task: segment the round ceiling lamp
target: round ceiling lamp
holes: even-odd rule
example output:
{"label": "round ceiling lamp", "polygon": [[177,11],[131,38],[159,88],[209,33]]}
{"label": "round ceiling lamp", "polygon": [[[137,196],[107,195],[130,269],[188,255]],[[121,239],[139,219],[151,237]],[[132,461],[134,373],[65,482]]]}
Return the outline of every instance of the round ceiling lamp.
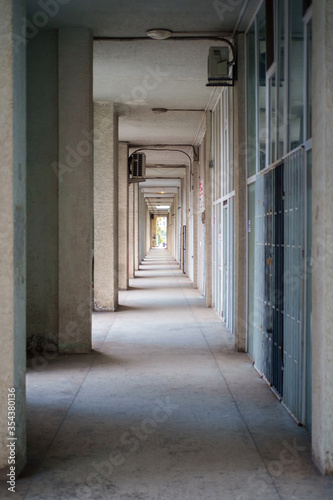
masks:
{"label": "round ceiling lamp", "polygon": [[153,39],[158,40],[163,40],[168,38],[172,36],[173,34],[174,33],[170,30],[166,29],[151,29],[146,32],[147,36]]}

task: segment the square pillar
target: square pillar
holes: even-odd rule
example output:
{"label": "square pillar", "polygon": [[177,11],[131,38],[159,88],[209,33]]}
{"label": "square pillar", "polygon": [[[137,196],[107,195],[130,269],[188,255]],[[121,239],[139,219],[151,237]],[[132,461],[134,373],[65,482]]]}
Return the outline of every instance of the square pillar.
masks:
{"label": "square pillar", "polygon": [[146,206],[146,239],[145,254],[147,255],[151,247],[151,215],[147,205]]}
{"label": "square pillar", "polygon": [[193,288],[198,288],[198,260],[199,256],[198,249],[198,225],[201,220],[199,212],[199,165],[198,161],[194,161],[193,164]]}
{"label": "square pillar", "polygon": [[129,206],[129,199],[128,195],[129,191],[128,184],[129,177],[128,170],[128,144],[124,142],[120,142],[118,155],[119,159],[118,164],[118,240],[118,263],[119,271],[118,280],[119,289],[124,290],[128,289],[129,247],[129,218],[128,214]]}
{"label": "square pillar", "polygon": [[153,217],[151,220],[151,235],[152,233],[151,242],[151,246],[152,248],[156,247],[157,243],[156,239],[157,235],[157,230],[156,217],[153,213]]}
{"label": "square pillar", "polygon": [[95,102],[94,107],[94,306],[96,310],[115,311],[118,305],[118,117],[112,102]]}
{"label": "square pillar", "polygon": [[245,42],[244,35],[240,34],[237,39],[238,69],[238,80],[235,84],[234,91],[234,178],[235,200],[235,212],[234,216],[235,226],[235,328],[235,347],[240,352],[246,352],[247,348],[247,331],[246,327],[247,321],[246,293],[247,287],[247,271],[246,267],[247,259],[247,209],[246,205],[247,195],[246,156],[246,149],[240,146],[246,143],[245,128],[244,109],[246,109],[245,90],[246,79],[245,74]]}
{"label": "square pillar", "polygon": [[184,271],[184,266],[186,269],[186,261],[184,264],[184,225],[186,225],[186,173],[185,176],[181,179],[180,196],[179,195],[180,201],[180,266],[183,271]]}
{"label": "square pillar", "polygon": [[70,168],[57,169],[59,148],[58,129],[58,31],[39,32],[27,45],[27,115],[29,119],[29,125],[27,129],[27,348],[36,356],[36,348],[58,350],[59,337],[58,282],[58,251],[59,241],[58,210],[58,184],[67,176],[71,174]]}
{"label": "square pillar", "polygon": [[[59,183],[58,188],[59,206],[59,352],[85,353],[91,350],[92,275],[92,228],[93,206],[93,150],[91,141],[93,120],[92,97],[92,36],[88,29],[61,29],[58,34],[59,120]],[[65,175],[60,175],[61,169],[65,169]]]}
{"label": "square pillar", "polygon": [[191,178],[191,174],[190,165],[186,169],[186,176],[185,183],[186,181],[185,190],[185,204],[186,208],[185,209],[186,239],[186,267],[185,272],[186,270],[186,275],[190,277],[190,258],[192,261],[192,256],[190,253],[190,239],[192,239],[190,219],[191,212],[190,205],[190,200]]}
{"label": "square pillar", "polygon": [[129,208],[128,217],[129,233],[128,242],[128,252],[129,266],[128,271],[129,275],[129,279],[134,279],[134,185],[132,182],[129,186]]}
{"label": "square pillar", "polygon": [[146,226],[147,222],[146,219],[147,207],[144,196],[140,187],[139,189],[139,263],[142,262],[146,255]]}
{"label": "square pillar", "polygon": [[134,183],[134,269],[136,272],[139,268],[139,187],[137,183]]}
{"label": "square pillar", "polygon": [[[25,192],[26,168],[26,120],[25,43],[17,44],[17,37],[21,35],[24,28],[22,21],[25,17],[24,1],[8,0],[0,2],[0,70],[1,74],[0,97],[1,120],[0,127],[0,171],[1,175],[0,190],[0,276],[1,283],[0,292],[1,322],[0,377],[0,480],[8,481],[10,449],[8,445],[12,445],[12,451],[15,458],[15,478],[19,474],[26,461],[26,411],[25,407],[26,339],[26,327],[25,308],[26,300],[25,283],[26,279],[25,242],[26,205]],[[9,430],[8,408],[15,408],[15,427]]]}
{"label": "square pillar", "polygon": [[333,404],[333,337],[332,333],[333,315],[333,201],[332,195],[333,189],[333,171],[332,167],[333,149],[332,133],[333,127],[333,88],[332,84],[333,74],[332,32],[333,26],[333,4],[327,1],[320,0],[312,3],[313,19],[313,108],[313,142],[312,201],[313,213],[312,228],[313,246],[312,250],[313,260],[312,290],[312,442],[313,458],[319,469],[324,474],[333,474],[333,437],[332,426]]}
{"label": "square pillar", "polygon": [[212,190],[211,185],[212,181],[211,176],[210,162],[211,146],[211,112],[206,113],[206,132],[204,142],[205,159],[204,160],[204,195],[205,217],[205,259],[206,265],[205,278],[205,289],[206,307],[212,307],[212,211],[213,207],[212,202]]}

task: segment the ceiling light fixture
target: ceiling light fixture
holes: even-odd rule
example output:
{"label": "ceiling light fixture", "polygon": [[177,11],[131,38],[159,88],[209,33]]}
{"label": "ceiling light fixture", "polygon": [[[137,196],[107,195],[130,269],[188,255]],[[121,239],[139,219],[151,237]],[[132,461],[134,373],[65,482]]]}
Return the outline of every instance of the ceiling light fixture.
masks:
{"label": "ceiling light fixture", "polygon": [[204,31],[192,31],[194,32],[186,31],[182,32],[182,31],[177,32],[167,29],[151,29],[146,31],[146,35],[151,38],[157,40],[163,40],[167,39],[171,37],[180,38],[185,38],[189,37],[190,38],[194,37],[203,38],[208,37],[208,38],[212,37],[216,37],[220,38],[221,37],[232,36],[232,32],[226,32]]}
{"label": "ceiling light fixture", "polygon": [[165,29],[151,29],[146,32],[147,36],[153,39],[158,40],[162,40],[167,39],[173,35],[173,33],[171,30]]}

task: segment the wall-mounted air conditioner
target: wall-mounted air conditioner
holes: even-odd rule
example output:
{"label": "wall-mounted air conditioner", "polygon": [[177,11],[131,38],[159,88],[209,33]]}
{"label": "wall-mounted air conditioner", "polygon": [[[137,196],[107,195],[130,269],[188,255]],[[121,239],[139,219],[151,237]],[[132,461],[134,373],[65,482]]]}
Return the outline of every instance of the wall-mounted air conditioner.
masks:
{"label": "wall-mounted air conditioner", "polygon": [[[231,45],[229,47],[221,46],[210,47],[209,51],[208,64],[208,82],[207,86],[234,86],[234,72],[235,58],[230,62],[229,57],[230,47],[234,46],[229,42],[227,43]],[[233,50],[233,56],[234,54],[234,48]]]}
{"label": "wall-mounted air conditioner", "polygon": [[146,155],[143,153],[133,153],[129,158],[129,178],[130,182],[143,182],[147,179],[145,179],[146,171]]}

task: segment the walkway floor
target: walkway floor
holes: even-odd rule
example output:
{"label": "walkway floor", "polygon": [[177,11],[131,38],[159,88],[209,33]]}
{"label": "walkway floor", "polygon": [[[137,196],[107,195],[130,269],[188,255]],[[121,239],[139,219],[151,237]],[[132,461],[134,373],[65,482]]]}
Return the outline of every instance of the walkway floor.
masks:
{"label": "walkway floor", "polygon": [[153,249],[144,261],[129,291],[121,292],[119,312],[94,314],[94,351],[88,355],[66,355],[31,360],[27,379],[29,464],[23,478],[17,481],[17,491],[14,496],[1,485],[0,498],[73,500],[98,499],[175,500],[222,500],[333,499],[333,478],[322,478],[311,463],[309,435],[303,428],[298,427],[253,368],[248,357],[233,350],[233,339],[212,310],[205,308],[204,300],[165,250]]}

